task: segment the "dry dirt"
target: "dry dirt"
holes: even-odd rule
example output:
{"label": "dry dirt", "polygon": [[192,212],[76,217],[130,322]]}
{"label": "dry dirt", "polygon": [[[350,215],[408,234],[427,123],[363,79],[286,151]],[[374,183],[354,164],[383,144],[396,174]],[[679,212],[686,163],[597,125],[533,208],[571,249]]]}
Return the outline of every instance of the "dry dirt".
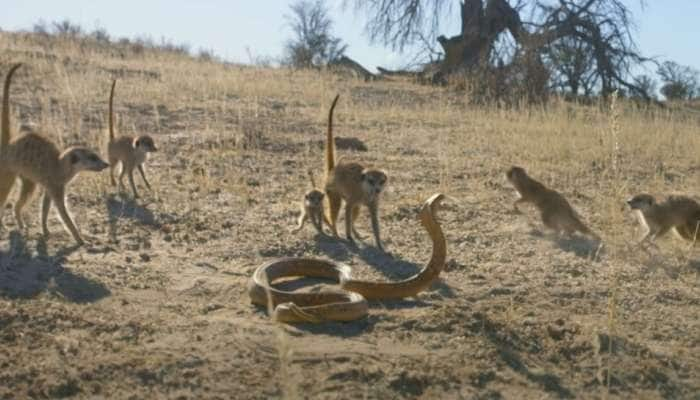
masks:
{"label": "dry dirt", "polygon": [[[366,83],[325,75],[205,65],[196,81],[172,71],[199,68],[193,60],[174,65],[152,61],[99,59],[71,50],[53,59],[27,52],[25,42],[2,35],[0,66],[3,75],[12,61],[24,61],[12,93],[15,123],[35,122],[51,135],[57,134],[53,121],[79,120],[80,132],[68,132],[65,143],[89,142],[83,135],[102,140],[109,83],[116,67],[121,69],[117,97],[120,131],[152,131],[161,150],[147,163],[153,193],[136,178],[144,198],[135,200],[109,186],[108,174],[82,173],[71,186],[69,206],[89,244],[77,249],[52,212],[50,239],[41,240],[36,198],[28,212],[33,225],[21,233],[7,209],[0,253],[0,398],[379,398],[539,399],[544,398],[700,398],[700,254],[671,236],[650,254],[638,253],[627,246],[639,235],[635,222],[622,208],[623,198],[648,187],[656,193],[698,191],[698,120],[624,113],[615,128],[605,109],[572,109],[564,104],[549,109],[505,110],[466,105],[462,94],[403,83]],[[439,282],[415,299],[371,304],[368,318],[349,323],[282,325],[272,322],[263,309],[251,305],[245,288],[255,267],[280,256],[315,256],[347,263],[359,277],[393,280],[414,274],[430,256],[430,244],[416,217],[422,201],[438,190],[460,199],[440,215],[447,238],[448,262]],[[325,111],[336,90],[342,94],[337,111],[337,135],[361,139],[368,151],[337,151],[388,170],[390,190],[383,199],[380,216],[387,254],[374,249],[367,216],[358,219],[358,229],[366,238],[355,248],[340,240],[316,235],[310,225],[297,234],[289,233],[298,214],[297,201],[307,187],[306,168],[321,168]],[[559,239],[546,232],[530,207],[524,216],[509,212],[514,195],[502,174],[514,162],[527,168],[534,176],[563,192],[586,219],[610,243],[596,258],[594,245],[582,238]],[[177,80],[182,86],[159,97],[147,88]],[[79,92],[71,95],[66,85],[86,70],[91,72]],[[210,79],[222,86],[210,96],[197,83]],[[653,142],[662,126],[672,146]],[[139,68],[159,75],[123,73]],[[192,98],[176,97],[191,88]]]}

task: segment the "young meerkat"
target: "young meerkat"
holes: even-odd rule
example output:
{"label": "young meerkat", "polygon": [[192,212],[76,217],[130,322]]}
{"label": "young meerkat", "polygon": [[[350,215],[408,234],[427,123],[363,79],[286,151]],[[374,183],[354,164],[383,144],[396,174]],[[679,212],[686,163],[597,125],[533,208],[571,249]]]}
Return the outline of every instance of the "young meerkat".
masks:
{"label": "young meerkat", "polygon": [[103,171],[108,165],[95,152],[87,148],[75,146],[61,152],[54,143],[42,136],[35,133],[27,133],[11,141],[9,107],[9,89],[12,76],[21,64],[16,64],[11,68],[6,77],[3,93],[2,117],[0,140],[0,213],[17,176],[21,181],[21,188],[19,198],[14,206],[14,215],[21,230],[25,227],[21,212],[33,193],[38,183],[45,189],[41,210],[41,218],[43,234],[48,237],[47,217],[52,203],[56,206],[60,219],[80,246],[84,243],[66,207],[65,200],[67,184],[81,171]]}
{"label": "young meerkat", "polygon": [[310,169],[308,172],[312,188],[305,193],[304,198],[301,204],[301,214],[298,220],[298,226],[291,231],[295,233],[302,229],[307,219],[310,219],[317,232],[320,234],[324,234],[322,227],[323,219],[323,202],[325,195],[321,190],[316,189],[313,173]]}
{"label": "young meerkat", "polygon": [[558,234],[563,232],[569,235],[577,231],[598,241],[602,241],[600,237],[589,229],[586,225],[582,223],[579,216],[564,197],[559,193],[552,189],[548,188],[541,183],[528,176],[525,170],[521,167],[513,166],[507,171],[506,176],[508,180],[514,187],[519,195],[519,198],[513,204],[514,210],[519,213],[518,205],[524,203],[533,203],[539,211],[543,222],[545,226],[553,230]]}
{"label": "young meerkat", "polygon": [[147,135],[134,136],[128,135],[123,135],[115,139],[114,130],[113,99],[115,90],[116,80],[113,80],[110,93],[109,104],[109,128],[108,159],[110,166],[110,178],[112,186],[116,186],[116,182],[114,176],[114,170],[117,164],[121,162],[121,170],[119,178],[119,183],[120,189],[124,190],[123,177],[127,175],[135,198],[139,197],[135,186],[133,174],[134,169],[138,169],[141,176],[148,189],[151,190],[151,186],[147,179],[144,171],[143,164],[148,157],[148,153],[157,151],[154,141],[151,136]]}
{"label": "young meerkat", "polygon": [[329,205],[329,213],[325,218],[334,235],[338,236],[336,224],[342,201],[345,200],[345,214],[346,236],[349,241],[354,243],[353,232],[357,235],[354,228],[354,223],[359,213],[360,208],[363,204],[369,209],[372,228],[377,248],[383,250],[380,238],[380,232],[378,216],[379,197],[387,182],[387,175],[383,170],[367,168],[358,163],[338,161],[336,166],[335,159],[335,145],[333,140],[332,127],[333,112],[339,97],[337,94],[329,110],[325,157],[326,161],[326,175],[324,188]]}
{"label": "young meerkat", "polygon": [[700,236],[700,204],[689,197],[674,195],[669,196],[662,202],[657,202],[655,198],[648,194],[638,194],[627,200],[627,204],[635,213],[640,224],[645,229],[645,233],[639,244],[641,245],[647,242],[651,243],[658,237],[673,229],[685,240],[695,242]]}

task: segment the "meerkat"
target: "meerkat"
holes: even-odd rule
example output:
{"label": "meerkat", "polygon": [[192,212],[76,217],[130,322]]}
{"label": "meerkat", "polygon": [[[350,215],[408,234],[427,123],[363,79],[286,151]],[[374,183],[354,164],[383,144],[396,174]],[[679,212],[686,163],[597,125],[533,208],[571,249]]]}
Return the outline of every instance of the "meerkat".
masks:
{"label": "meerkat", "polygon": [[569,235],[577,231],[598,241],[602,241],[600,237],[589,229],[586,225],[582,223],[579,216],[564,197],[556,191],[545,186],[541,183],[528,176],[525,170],[521,167],[513,166],[507,171],[506,176],[507,180],[513,185],[519,196],[513,205],[515,212],[520,213],[518,205],[524,203],[533,203],[539,211],[543,222],[545,226],[553,230],[559,234],[563,232]]}
{"label": "meerkat", "polygon": [[143,164],[148,157],[148,153],[157,151],[154,141],[150,135],[141,135],[137,136],[125,135],[115,138],[114,131],[113,99],[116,84],[116,80],[113,80],[110,93],[109,104],[109,128],[108,159],[110,166],[110,179],[112,186],[116,186],[116,182],[114,176],[114,170],[117,164],[121,162],[121,170],[119,178],[119,183],[120,189],[124,189],[123,179],[125,175],[128,175],[129,182],[133,192],[134,198],[138,198],[139,196],[135,186],[133,174],[134,169],[138,169],[141,176],[148,189],[151,190],[151,186],[147,179],[144,171]]}
{"label": "meerkat", "polygon": [[328,213],[325,217],[326,221],[334,235],[338,236],[336,224],[342,202],[345,201],[345,215],[346,237],[353,244],[354,223],[359,213],[360,208],[363,204],[369,209],[372,228],[377,248],[383,250],[380,238],[380,230],[378,216],[378,212],[380,195],[387,182],[387,175],[383,170],[367,168],[358,163],[339,160],[337,166],[335,162],[335,145],[333,140],[332,125],[333,112],[339,97],[338,94],[333,101],[329,111],[326,149],[325,154],[326,162],[324,187],[329,205]]}
{"label": "meerkat", "polygon": [[317,232],[320,234],[324,234],[322,227],[323,219],[323,201],[325,196],[324,192],[316,188],[313,172],[309,169],[308,173],[312,188],[305,193],[304,198],[301,204],[301,214],[299,218],[297,227],[292,230],[293,234],[302,229],[307,219],[310,219]]}
{"label": "meerkat", "polygon": [[65,201],[67,184],[81,171],[103,171],[108,165],[95,152],[87,148],[75,146],[61,152],[53,142],[36,133],[27,133],[11,141],[9,107],[9,89],[12,75],[22,64],[16,64],[11,68],[6,77],[3,92],[2,117],[0,140],[0,212],[17,177],[22,181],[19,198],[14,206],[14,214],[20,229],[25,228],[21,212],[36,188],[37,184],[45,188],[41,210],[42,231],[45,237],[49,235],[47,223],[48,213],[52,203],[56,206],[60,219],[80,246],[84,243],[67,209]]}
{"label": "meerkat", "polygon": [[685,240],[695,242],[700,236],[700,204],[689,197],[674,195],[668,196],[665,201],[658,203],[654,197],[648,194],[639,194],[627,200],[627,204],[635,213],[640,223],[645,230],[645,234],[639,244],[642,245],[646,242],[652,243],[656,239],[672,229]]}

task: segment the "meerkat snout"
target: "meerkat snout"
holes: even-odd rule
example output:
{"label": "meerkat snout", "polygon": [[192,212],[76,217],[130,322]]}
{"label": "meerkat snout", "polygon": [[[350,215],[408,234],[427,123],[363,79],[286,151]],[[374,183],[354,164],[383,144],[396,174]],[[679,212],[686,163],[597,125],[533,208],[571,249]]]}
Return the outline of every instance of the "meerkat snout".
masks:
{"label": "meerkat snout", "polygon": [[367,192],[372,194],[375,196],[379,195],[383,190],[385,186],[387,179],[386,174],[380,171],[372,170],[367,170],[362,174],[363,183]]}
{"label": "meerkat snout", "polygon": [[321,192],[317,190],[313,190],[308,192],[305,197],[307,207],[308,206],[313,207],[317,207],[322,206],[322,202],[325,196],[324,193]]}
{"label": "meerkat snout", "polygon": [[150,152],[157,152],[158,150],[152,138],[148,136],[140,136],[135,139],[134,144],[134,148],[142,151],[147,153]]}
{"label": "meerkat snout", "polygon": [[107,168],[109,164],[103,160],[94,152],[86,148],[72,148],[67,151],[65,155],[69,157],[71,163],[76,170],[80,171],[84,170],[89,171],[99,172]]}
{"label": "meerkat snout", "polygon": [[626,201],[631,210],[642,210],[647,208],[655,204],[655,199],[651,195],[645,194],[641,194],[632,197]]}

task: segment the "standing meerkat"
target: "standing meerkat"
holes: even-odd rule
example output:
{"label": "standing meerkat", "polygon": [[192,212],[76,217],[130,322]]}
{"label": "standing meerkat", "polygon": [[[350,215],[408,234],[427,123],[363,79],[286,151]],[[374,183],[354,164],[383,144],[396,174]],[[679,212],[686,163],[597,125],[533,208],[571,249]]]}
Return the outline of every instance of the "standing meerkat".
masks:
{"label": "standing meerkat", "polygon": [[110,178],[112,186],[116,186],[116,182],[114,176],[114,170],[117,164],[121,162],[121,170],[119,178],[120,189],[124,189],[123,180],[124,176],[128,175],[129,182],[135,199],[139,197],[135,186],[133,174],[134,168],[138,169],[147,188],[151,191],[151,186],[147,179],[144,171],[143,164],[148,157],[148,153],[157,151],[154,141],[149,135],[132,136],[130,135],[122,135],[118,138],[115,138],[114,131],[113,99],[115,90],[116,80],[113,80],[110,93],[109,104],[109,128],[108,159],[110,166]]}
{"label": "standing meerkat", "polygon": [[65,200],[67,184],[81,171],[103,171],[108,165],[95,152],[87,148],[75,146],[61,152],[54,143],[42,136],[35,133],[27,133],[11,141],[9,114],[9,89],[12,75],[21,64],[16,64],[11,68],[6,77],[3,93],[2,117],[0,140],[0,213],[17,176],[21,181],[21,188],[19,198],[14,206],[14,214],[20,229],[25,228],[21,212],[33,193],[38,183],[45,189],[41,210],[41,216],[43,235],[48,236],[47,218],[52,202],[56,206],[60,219],[80,246],[84,243],[66,207]]}
{"label": "standing meerkat", "polygon": [[543,222],[545,226],[553,230],[558,234],[563,232],[569,235],[577,231],[598,241],[602,241],[599,236],[582,223],[579,216],[564,197],[559,193],[545,186],[541,183],[529,177],[523,168],[514,166],[507,171],[506,176],[509,182],[513,185],[519,196],[513,205],[515,211],[519,213],[518,205],[524,203],[531,203],[535,205],[539,211]]}
{"label": "standing meerkat", "polygon": [[363,204],[369,209],[372,228],[377,248],[383,250],[380,238],[380,230],[378,217],[379,197],[387,182],[387,176],[384,171],[376,169],[366,168],[359,163],[339,161],[336,166],[335,161],[335,145],[333,140],[332,127],[333,112],[339,97],[338,94],[333,101],[329,111],[325,157],[326,161],[326,175],[324,187],[329,204],[329,211],[326,220],[334,235],[338,236],[336,224],[342,201],[345,200],[345,214],[346,236],[349,241],[353,242],[354,223],[359,213],[360,208]]}
{"label": "standing meerkat", "polygon": [[665,201],[658,203],[654,197],[648,194],[639,194],[627,200],[627,204],[635,213],[640,224],[645,229],[645,233],[639,244],[641,245],[647,242],[651,243],[658,237],[673,229],[684,239],[690,241],[696,241],[700,236],[700,204],[689,197],[674,195],[668,196]]}
{"label": "standing meerkat", "polygon": [[298,226],[291,231],[295,233],[302,229],[304,224],[307,219],[310,219],[317,232],[320,234],[324,233],[322,228],[323,218],[323,202],[325,195],[322,191],[316,188],[313,172],[310,169],[308,172],[312,188],[305,193],[304,198],[301,204],[301,214],[298,220]]}

